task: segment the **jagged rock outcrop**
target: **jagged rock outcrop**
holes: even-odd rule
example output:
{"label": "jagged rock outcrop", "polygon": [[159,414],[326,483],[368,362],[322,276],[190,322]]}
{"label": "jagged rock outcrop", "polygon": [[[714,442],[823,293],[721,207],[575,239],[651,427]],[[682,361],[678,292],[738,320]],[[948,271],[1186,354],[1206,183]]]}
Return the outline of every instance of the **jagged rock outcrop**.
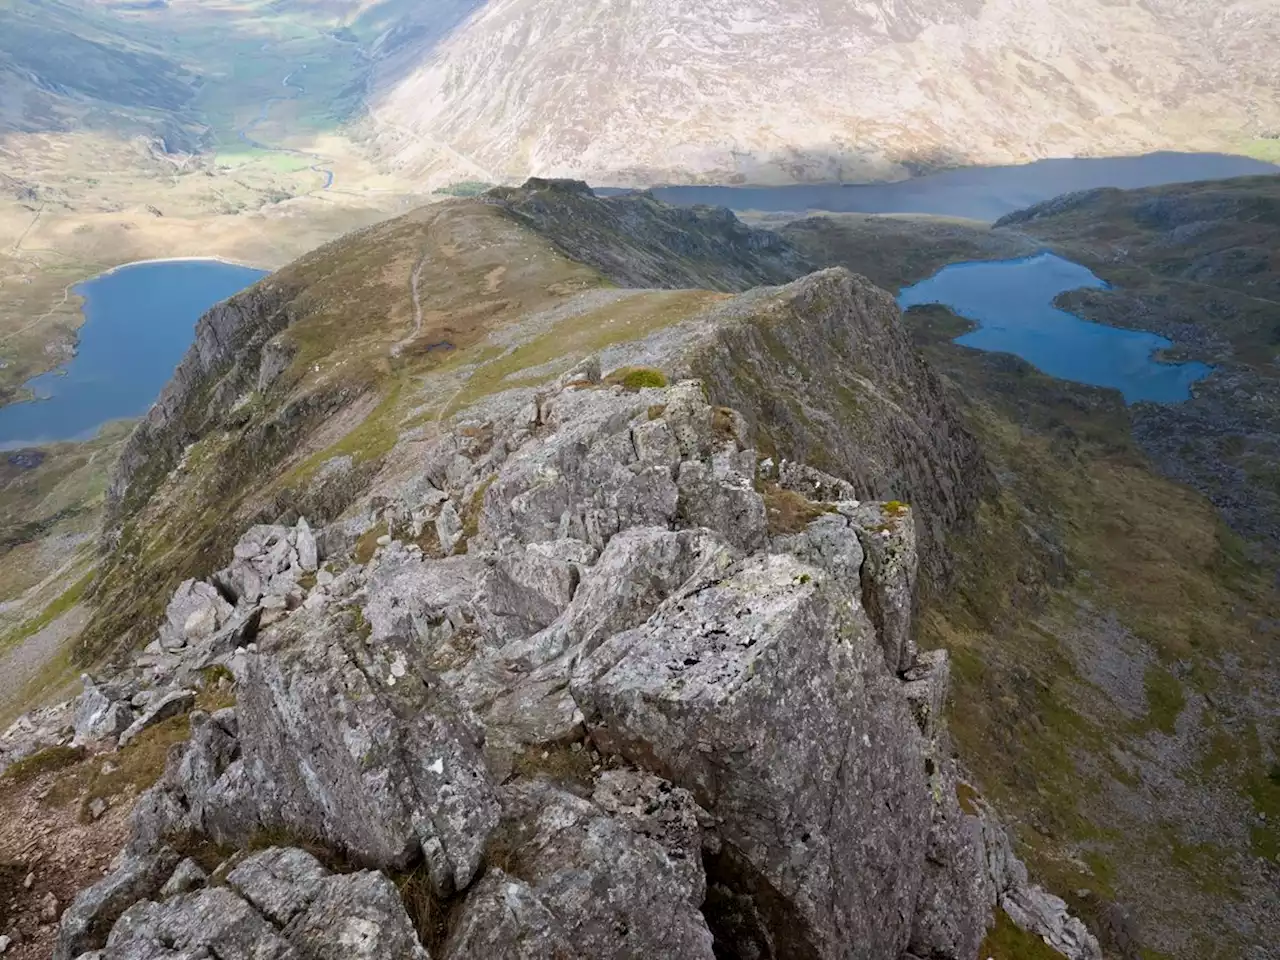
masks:
{"label": "jagged rock outcrop", "polygon": [[551,240],[575,260],[592,265],[621,285],[636,287],[684,287],[739,291],[756,286],[785,283],[814,269],[797,250],[777,233],[745,226],[727,209],[707,206],[677,207],[665,205],[646,192],[597,199],[587,184],[580,181],[533,178],[518,189],[498,188],[485,195],[488,201],[498,203]]}
{"label": "jagged rock outcrop", "polygon": [[[80,896],[64,921],[65,951],[104,949],[103,958],[152,956],[158,945],[216,956],[427,956],[385,872],[412,871],[451,921],[428,949],[448,958],[719,956],[972,959],[998,900],[1023,909],[1015,916],[1065,944],[1077,931],[1017,874],[999,826],[959,809],[944,720],[947,655],[916,651],[910,623],[918,555],[915,510],[905,504],[859,502],[852,482],[758,452],[743,415],[711,405],[698,381],[637,389],[607,385],[594,366],[550,387],[504,391],[469,409],[420,451],[420,468],[374,508],[316,533],[318,571],[302,578],[305,526],[251,528],[217,581],[222,602],[260,623],[253,640],[220,658],[235,678],[236,707],[191,716],[192,735],[134,810],[123,870]],[[363,871],[335,875],[298,849],[235,857],[216,873],[228,886],[174,878],[174,846],[195,841],[248,850],[263,836],[306,839]],[[459,520],[455,549],[422,535],[450,508]],[[289,596],[239,589],[246,563],[266,584],[285,574]],[[361,529],[362,557],[335,548]],[[200,585],[183,584],[180,597],[205,596]],[[1083,939],[1071,956],[1093,958]]]}

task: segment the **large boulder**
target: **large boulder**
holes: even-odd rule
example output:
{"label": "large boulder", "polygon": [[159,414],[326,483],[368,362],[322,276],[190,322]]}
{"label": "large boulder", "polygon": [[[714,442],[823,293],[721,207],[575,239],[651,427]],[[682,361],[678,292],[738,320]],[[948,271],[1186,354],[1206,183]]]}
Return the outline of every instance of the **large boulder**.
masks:
{"label": "large boulder", "polygon": [[164,650],[177,650],[213,635],[231,616],[233,609],[216,587],[208,583],[189,579],[183,582],[176,590],[168,605],[159,633],[159,643]]}
{"label": "large boulder", "polygon": [[124,732],[134,720],[134,714],[129,704],[122,701],[110,699],[102,689],[97,686],[89,676],[82,676],[84,690],[76,699],[73,706],[74,744],[79,745],[111,740]]}
{"label": "large boulder", "polygon": [[424,856],[433,883],[441,894],[466,887],[478,871],[485,842],[498,817],[498,802],[483,759],[481,727],[427,667],[417,639],[396,636],[368,645],[353,614],[341,613],[308,617],[296,614],[253,654],[246,655],[238,687],[237,721],[244,775],[256,801],[260,823],[310,836],[372,867],[403,867]]}
{"label": "large boulder", "polygon": [[71,960],[88,951],[102,947],[118,918],[135,903],[158,894],[181,859],[177,853],[167,847],[147,856],[126,856],[116,869],[95,884],[81,891],[62,915],[52,960]]}
{"label": "large boulder", "polygon": [[263,918],[246,902],[224,887],[213,887],[190,894],[183,894],[162,902],[143,900],[132,906],[114,926],[99,960],[147,960],[164,957],[180,958],[215,957],[221,960],[304,960],[305,955],[296,950],[284,935]]}
{"label": "large boulder", "polygon": [[686,787],[717,820],[723,845],[716,868],[753,897],[776,956],[797,958],[896,957],[908,946],[930,818],[923,740],[897,682],[887,671],[875,631],[858,601],[834,576],[790,556],[752,556],[716,584],[670,601],[641,627],[612,637],[578,664],[571,686],[596,745]]}
{"label": "large boulder", "polygon": [[541,781],[513,785],[504,790],[504,821],[491,852],[495,874],[467,896],[444,955],[451,960],[487,960],[494,957],[525,958],[566,956],[607,960],[628,960],[664,956],[693,960],[713,960],[712,936],[700,912],[704,887],[700,869],[691,870],[687,849],[678,860],[665,845],[609,815],[598,806]]}

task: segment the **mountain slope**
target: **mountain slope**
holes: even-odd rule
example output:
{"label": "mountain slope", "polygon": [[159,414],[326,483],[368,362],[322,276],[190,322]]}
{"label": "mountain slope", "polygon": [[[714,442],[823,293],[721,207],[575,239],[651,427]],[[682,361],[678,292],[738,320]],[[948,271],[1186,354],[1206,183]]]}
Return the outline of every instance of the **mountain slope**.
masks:
{"label": "mountain slope", "polygon": [[[777,236],[747,228],[727,214],[698,216],[642,198],[594,199],[579,185],[533,182],[521,189],[428,207],[329,244],[210,312],[199,324],[195,345],[123,452],[108,515],[113,547],[97,587],[98,611],[83,639],[87,657],[121,649],[154,623],[162,595],[154,578],[169,584],[200,574],[249,523],[301,514],[321,523],[335,519],[398,469],[412,469],[413,443],[433,436],[457,411],[503,388],[547,382],[590,353],[602,351],[610,366],[642,366],[703,375],[714,400],[738,406],[758,428],[771,453],[792,459],[827,458],[862,496],[910,500],[921,508],[925,573],[939,581],[947,574],[940,533],[964,523],[986,479],[980,455],[939,396],[937,385],[907,343],[892,302],[865,281],[818,274],[801,287],[731,294],[808,271],[804,259]],[[570,259],[555,245],[575,219],[592,239],[590,265]],[[781,382],[799,367],[811,368],[803,389]],[[832,362],[810,364],[821,353]]]}
{"label": "mountain slope", "polygon": [[849,0],[807,3],[796,0],[605,0],[490,0],[443,36],[432,29],[406,38],[377,62],[369,95],[378,148],[392,165],[416,172],[487,174],[490,180],[536,175],[581,177],[595,183],[778,182],[896,177],[935,165],[1019,162],[1049,156],[1137,153],[1161,148],[1210,150],[1233,147],[1280,128],[1280,82],[1268,53],[1280,39],[1280,9],[1264,0],[1162,0],[1141,3],[1076,0]]}
{"label": "mountain slope", "polygon": [[22,133],[62,132],[86,127],[131,133],[148,133],[166,139],[168,150],[193,149],[201,132],[191,109],[199,78],[136,35],[127,23],[102,16],[92,5],[72,0],[53,0],[37,3],[26,0],[6,0],[0,10],[0,129]]}
{"label": "mountain slope", "polygon": [[[961,753],[983,789],[1017,820],[1030,861],[1095,922],[1105,944],[1117,954],[1187,958],[1269,958],[1279,933],[1276,877],[1280,864],[1280,673],[1275,640],[1280,607],[1276,470],[1280,462],[1276,362],[1278,177],[1258,177],[1127,191],[1101,190],[1069,195],[1005,218],[998,226],[855,216],[809,218],[779,231],[818,263],[857,267],[891,290],[920,281],[949,262],[1016,257],[1046,247],[1085,265],[1112,286],[1063,294],[1060,306],[1110,325],[1160,332],[1174,342],[1171,356],[1210,363],[1215,370],[1185,403],[1125,405],[1117,393],[1050,379],[1012,356],[980,352],[951,342],[972,325],[941,307],[913,308],[904,319],[979,440],[998,481],[998,494],[980,509],[974,533],[953,541],[959,582],[925,610],[923,641],[953,650],[955,690],[952,724]],[[1022,542],[1007,535],[1015,522],[1034,534]]]}

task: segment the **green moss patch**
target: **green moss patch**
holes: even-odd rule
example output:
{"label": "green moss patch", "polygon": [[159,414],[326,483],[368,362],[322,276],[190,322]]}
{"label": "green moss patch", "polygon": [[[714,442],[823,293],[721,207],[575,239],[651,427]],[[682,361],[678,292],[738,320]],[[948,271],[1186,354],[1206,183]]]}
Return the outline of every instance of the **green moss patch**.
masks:
{"label": "green moss patch", "polygon": [[1186,698],[1180,682],[1163,667],[1153,666],[1146,671],[1144,686],[1148,708],[1147,722],[1150,727],[1170,735],[1175,733],[1177,719],[1185,706]]}
{"label": "green moss patch", "polygon": [[647,388],[665,388],[668,382],[666,376],[657,369],[645,367],[627,367],[611,372],[603,381],[605,385],[618,385],[629,391],[637,392]]}
{"label": "green moss patch", "polygon": [[979,957],[989,960],[1062,960],[1062,955],[1050,947],[1039,937],[1019,929],[1002,909],[997,909],[994,925],[984,940],[979,952]]}
{"label": "green moss patch", "polygon": [[4,780],[14,784],[26,783],[44,774],[64,769],[80,762],[85,756],[84,748],[65,746],[48,747],[10,765],[4,773]]}

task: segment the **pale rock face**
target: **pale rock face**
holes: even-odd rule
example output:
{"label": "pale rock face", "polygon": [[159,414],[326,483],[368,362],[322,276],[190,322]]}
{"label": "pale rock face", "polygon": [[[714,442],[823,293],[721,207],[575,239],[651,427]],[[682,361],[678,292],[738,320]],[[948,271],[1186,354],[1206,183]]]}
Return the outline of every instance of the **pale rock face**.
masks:
{"label": "pale rock face", "polygon": [[315,538],[305,519],[300,519],[296,529],[296,544],[300,567],[303,571],[310,572],[317,570],[319,561],[317,545]]}
{"label": "pale rock face", "polygon": [[480,753],[481,733],[473,717],[424,669],[419,652],[394,636],[370,651],[350,634],[347,618],[325,619],[323,614],[309,626],[308,642],[289,647],[285,636],[278,637],[279,648],[246,657],[237,712],[239,739],[245,772],[258,804],[258,819],[324,839],[366,863],[394,867],[426,855],[433,881],[442,893],[467,886],[478,870],[484,843],[497,818],[497,802]]}
{"label": "pale rock face", "polygon": [[170,651],[180,649],[189,643],[211,636],[232,615],[232,608],[213,586],[202,581],[188,580],[180,586],[169,603],[161,629],[159,638],[162,648]]}
{"label": "pale rock face", "polygon": [[614,636],[578,665],[571,684],[595,743],[687,787],[721,822],[726,855],[761,886],[790,891],[781,913],[764,918],[771,929],[784,932],[811,957],[844,957],[847,942],[862,943],[866,956],[896,956],[906,945],[915,902],[928,815],[923,741],[884,667],[877,639],[860,605],[820,570],[784,556],[750,558],[724,580],[650,619],[644,626]]}
{"label": "pale rock face", "polygon": [[78,745],[109,740],[120,735],[133,723],[134,715],[128,703],[110,700],[87,675],[82,678],[86,688],[74,703],[73,722],[75,733],[73,742]]}
{"label": "pale rock face", "polygon": [[411,12],[377,51],[370,97],[376,149],[395,167],[442,183],[456,180],[521,181],[527,176],[574,177],[598,184],[851,182],[903,178],[920,166],[1018,163],[1045,157],[1130,154],[1162,149],[1218,150],[1236,144],[1244,131],[1274,128],[1280,119],[1276,80],[1265,65],[1280,36],[1280,11],[1254,0],[1187,0],[1175,3],[1116,4],[1102,0],[655,0],[605,0],[588,6],[574,0],[460,0]]}

